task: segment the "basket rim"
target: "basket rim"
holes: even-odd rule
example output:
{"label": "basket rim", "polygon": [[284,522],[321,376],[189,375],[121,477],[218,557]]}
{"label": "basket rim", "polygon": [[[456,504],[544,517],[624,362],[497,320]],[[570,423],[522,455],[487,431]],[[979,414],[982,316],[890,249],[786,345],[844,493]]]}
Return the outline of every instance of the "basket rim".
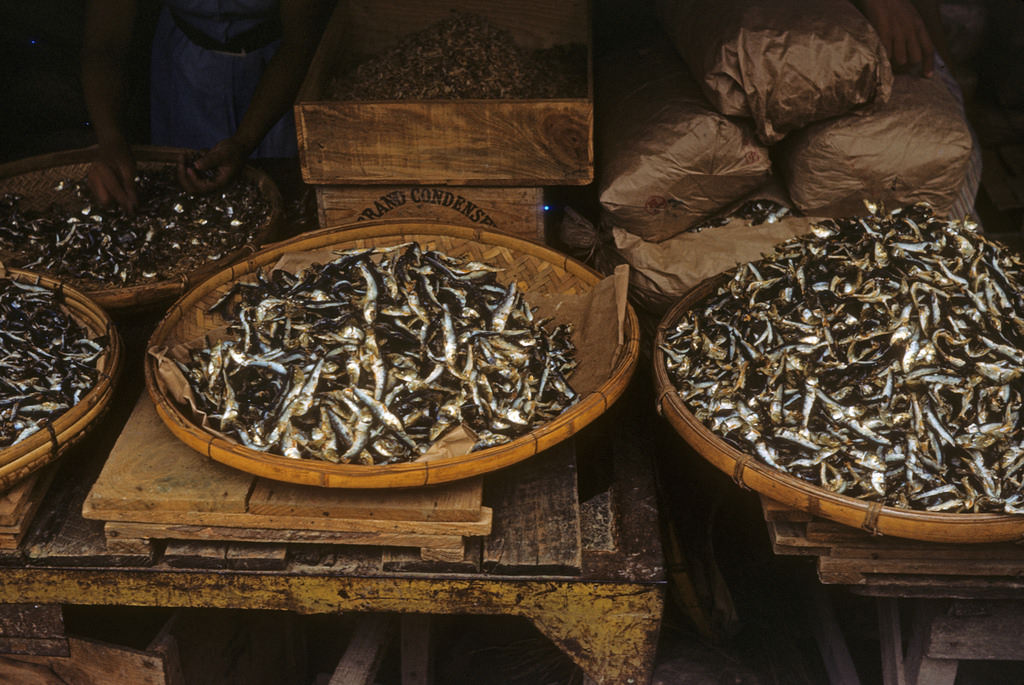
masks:
{"label": "basket rim", "polygon": [[[196,425],[157,385],[156,361],[147,353],[144,366],[147,389],[162,420],[177,437],[208,457],[255,475],[296,483],[343,488],[417,487],[467,478],[516,463],[564,440],[601,414],[621,395],[639,360],[639,322],[633,307],[627,303],[623,344],[618,348],[607,380],[595,391],[582,398],[555,419],[510,442],[458,456],[424,462],[408,462],[386,465],[339,464],[313,459],[298,460],[253,450],[215,435]],[[417,236],[455,239],[510,248],[555,264],[592,287],[604,276],[566,255],[533,242],[481,228],[448,224],[441,221],[390,219],[327,227],[273,244],[214,275],[184,295],[170,307],[151,335],[147,350],[159,346],[178,323],[209,291],[277,260],[282,254],[326,247],[324,241],[334,237],[338,243],[387,238],[405,240]]]}
{"label": "basket rim", "polygon": [[748,487],[785,505],[874,533],[933,542],[971,542],[980,543],[1018,540],[1024,537],[1024,516],[1004,513],[966,513],[932,512],[894,507],[832,492],[805,480],[773,468],[729,444],[700,422],[686,406],[669,378],[662,348],[666,333],[685,312],[731,277],[731,270],[706,279],[684,294],[663,316],[656,330],[652,360],[658,410],[691,446],[705,459],[730,476],[742,487]]}
{"label": "basket rim", "polygon": [[[278,235],[284,222],[284,203],[279,189],[270,176],[254,166],[246,164],[240,173],[256,184],[270,207],[267,219],[252,241],[214,261],[204,263],[189,273],[180,273],[177,278],[128,286],[122,288],[103,286],[92,288],[78,284],[78,289],[89,296],[102,307],[111,311],[136,310],[172,301],[209,276],[257,251],[262,244]],[[15,177],[44,171],[57,167],[88,163],[96,155],[97,145],[49,153],[0,164],[0,183]],[[131,149],[138,164],[154,163],[165,164],[177,162],[181,155],[196,151],[186,148],[146,145],[133,145]],[[55,275],[51,277],[59,280],[61,276]]]}
{"label": "basket rim", "polygon": [[48,423],[52,430],[39,430],[19,443],[0,449],[0,490],[56,459],[91,428],[96,417],[104,412],[112,399],[123,365],[123,343],[116,327],[107,312],[84,293],[58,279],[42,274],[14,267],[3,267],[7,277],[23,282],[37,284],[62,293],[62,302],[79,324],[83,325],[92,335],[107,335],[108,349],[101,367],[99,380],[76,404]]}

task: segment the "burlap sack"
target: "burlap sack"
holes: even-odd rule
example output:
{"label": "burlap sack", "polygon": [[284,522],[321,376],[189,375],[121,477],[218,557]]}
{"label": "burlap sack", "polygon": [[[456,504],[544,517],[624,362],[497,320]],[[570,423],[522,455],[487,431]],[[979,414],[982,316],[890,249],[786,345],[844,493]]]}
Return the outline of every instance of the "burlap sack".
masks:
{"label": "burlap sack", "polygon": [[598,190],[601,209],[619,227],[651,241],[660,241],[671,237],[763,184],[772,171],[767,149],[760,145],[749,126],[720,115],[710,107],[665,36],[655,34],[640,47],[633,44],[604,55],[596,64],[595,112]]}
{"label": "burlap sack", "polygon": [[863,214],[865,199],[883,203],[889,209],[917,202],[929,202],[940,215],[948,212],[957,196],[971,154],[972,142],[970,131],[960,107],[941,80],[899,74],[895,79],[891,99],[886,103],[877,103],[860,112],[813,124],[792,134],[779,146],[776,161],[795,206],[806,213],[833,216]]}
{"label": "burlap sack", "polygon": [[657,0],[657,10],[665,29],[712,104],[723,114],[753,117],[758,136],[768,145],[779,141],[787,132],[824,118],[844,114],[856,106],[888,98],[892,80],[891,65],[875,30],[849,0]]}

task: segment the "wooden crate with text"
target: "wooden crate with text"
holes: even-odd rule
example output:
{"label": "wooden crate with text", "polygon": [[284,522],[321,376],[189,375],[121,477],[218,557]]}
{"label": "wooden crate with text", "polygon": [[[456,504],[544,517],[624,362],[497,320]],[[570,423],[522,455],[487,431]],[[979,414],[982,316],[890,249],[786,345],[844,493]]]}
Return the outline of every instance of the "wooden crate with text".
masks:
{"label": "wooden crate with text", "polygon": [[521,238],[544,243],[543,189],[538,187],[505,188],[501,187],[437,186],[349,186],[323,185],[317,187],[318,212],[320,227],[352,224],[359,221],[387,219],[433,220],[499,231]]}

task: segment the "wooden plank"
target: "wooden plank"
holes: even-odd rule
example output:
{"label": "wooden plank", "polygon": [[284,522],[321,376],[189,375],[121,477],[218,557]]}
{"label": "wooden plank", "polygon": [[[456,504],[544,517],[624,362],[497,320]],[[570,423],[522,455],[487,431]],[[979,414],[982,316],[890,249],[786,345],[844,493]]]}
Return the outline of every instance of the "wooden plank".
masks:
{"label": "wooden plank", "polygon": [[850,559],[832,556],[818,558],[819,572],[830,574],[848,572],[863,574],[940,575],[959,576],[1011,576],[1020,572],[1021,566],[1019,561],[1009,560],[971,558],[955,560],[950,558],[933,561],[926,559],[868,559],[858,558]]}
{"label": "wooden plank", "polygon": [[28,504],[28,500],[34,486],[40,476],[40,471],[31,474],[25,479],[21,481],[7,491],[0,494],[0,528],[18,525],[21,519],[21,513]]}
{"label": "wooden plank", "polygon": [[908,685],[954,685],[958,664],[957,660],[934,659],[927,652],[927,643],[933,620],[944,612],[947,602],[932,600],[915,600],[910,633],[906,652],[905,671]]}
{"label": "wooden plank", "polygon": [[282,545],[255,543],[233,543],[228,546],[225,559],[229,568],[241,570],[282,570],[287,567],[288,553],[288,546]]}
{"label": "wooden plank", "polygon": [[78,685],[108,685],[112,683],[131,683],[135,685],[170,685],[165,675],[163,655],[149,653],[117,645],[79,638],[68,638],[69,654],[65,657],[19,657],[20,662],[35,664],[34,674],[41,678],[49,671],[53,679],[37,681],[48,684],[71,683]]}
{"label": "wooden plank", "polygon": [[830,548],[830,556],[837,558],[882,560],[927,561],[939,564],[945,561],[955,563],[967,560],[983,563],[994,561],[1013,563],[1024,566],[1024,548],[1014,544],[950,545],[939,543],[923,543],[912,541],[901,542],[894,540],[884,543],[880,540],[874,546],[867,541],[855,544],[836,544]]}
{"label": "wooden plank", "polygon": [[391,572],[446,573],[479,573],[481,566],[481,556],[482,542],[481,538],[474,537],[466,539],[462,556],[458,560],[444,559],[429,559],[424,557],[421,551],[401,548],[387,548],[383,550],[381,562],[383,570]]}
{"label": "wooden plank", "polygon": [[494,480],[488,482],[484,500],[493,503],[495,514],[492,532],[484,541],[483,563],[485,571],[517,573],[529,572],[580,573],[582,560],[580,512],[577,493],[576,458],[572,440],[559,444],[539,455],[502,471]]}
{"label": "wooden plank", "polygon": [[0,604],[0,646],[0,653],[11,653],[36,654],[40,652],[23,651],[19,649],[12,649],[6,641],[12,639],[22,639],[55,640],[63,645],[58,652],[46,651],[45,654],[67,654],[67,648],[62,610],[60,604]]}
{"label": "wooden plank", "polygon": [[1024,661],[1024,642],[1021,638],[1024,633],[1024,603],[1019,601],[1007,602],[981,601],[960,601],[953,604],[947,613],[933,617],[925,648],[928,656],[936,659]]}
{"label": "wooden plank", "polygon": [[215,569],[226,568],[228,565],[226,557],[228,544],[213,542],[185,542],[173,540],[167,543],[162,558],[164,562],[173,567],[180,568],[204,568]]}
{"label": "wooden plank", "polygon": [[481,476],[436,486],[398,490],[346,490],[295,485],[258,478],[248,501],[248,513],[280,517],[348,519],[370,519],[392,521],[451,521],[478,522],[481,517],[483,482]]}
{"label": "wooden plank", "polygon": [[260,514],[217,512],[196,512],[188,513],[156,510],[147,512],[107,512],[108,533],[110,524],[131,524],[172,527],[243,528],[266,531],[269,539],[286,535],[286,531],[306,530],[315,540],[315,534],[320,533],[329,537],[347,533],[393,535],[486,535],[491,531],[493,523],[493,512],[491,508],[481,506],[479,519],[472,521],[409,521],[366,519],[339,519],[323,517],[279,516]]}
{"label": "wooden plank", "polygon": [[902,632],[898,600],[894,598],[878,598],[875,603],[878,616],[883,685],[907,685],[904,667]]}
{"label": "wooden plank", "polygon": [[53,480],[56,470],[53,464],[39,471],[35,472],[8,492],[0,502],[0,522],[0,549],[16,549],[21,543]]}
{"label": "wooden plank", "polygon": [[402,614],[400,621],[400,641],[401,685],[430,685],[434,682],[433,673],[431,616],[423,614]]}
{"label": "wooden plank", "polygon": [[127,512],[146,512],[155,510],[170,513],[212,512],[241,513],[246,512],[246,500],[255,477],[215,462],[188,447],[174,436],[159,417],[148,394],[143,392],[82,506],[82,515],[89,519],[108,520],[112,516],[124,517]]}
{"label": "wooden plank", "polygon": [[360,221],[383,219],[411,219],[435,221],[494,230],[535,242],[544,243],[544,189],[539,187],[512,188],[477,186],[420,186],[416,185],[352,186],[322,185],[316,189],[321,227],[355,224]]}
{"label": "wooden plank", "polygon": [[111,522],[106,525],[107,536],[111,538],[125,537],[134,539],[143,538],[162,540],[184,540],[234,542],[311,543],[361,545],[453,549],[462,544],[462,537],[458,535],[421,534],[415,533],[343,532],[303,530],[274,530],[177,524],[151,524],[124,522]]}
{"label": "wooden plank", "polygon": [[816,556],[827,555],[830,551],[829,547],[811,543],[806,536],[806,524],[802,522],[778,521],[767,521],[767,528],[774,553],[781,554]]}
{"label": "wooden plank", "polygon": [[12,637],[0,636],[0,654],[42,656],[47,655],[60,656],[68,654],[68,640],[64,637],[45,638],[39,637]]}
{"label": "wooden plank", "polygon": [[809,616],[820,654],[831,683],[842,683],[846,685],[857,685],[861,682],[841,629],[835,615],[831,600],[826,589],[817,584],[813,584],[810,589],[811,599]]}
{"label": "wooden plank", "polygon": [[390,614],[368,614],[360,619],[355,629],[351,640],[329,680],[329,685],[369,685],[374,682],[377,671],[392,638],[394,619]]}

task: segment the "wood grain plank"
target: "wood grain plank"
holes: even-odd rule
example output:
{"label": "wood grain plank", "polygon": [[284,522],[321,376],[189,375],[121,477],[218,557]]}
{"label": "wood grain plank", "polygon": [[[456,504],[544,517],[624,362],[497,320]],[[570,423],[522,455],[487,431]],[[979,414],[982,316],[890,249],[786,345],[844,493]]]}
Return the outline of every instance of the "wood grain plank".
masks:
{"label": "wood grain plank", "polygon": [[1001,602],[987,601],[962,601],[953,603],[948,612],[934,617],[932,621],[925,648],[928,656],[935,659],[1024,661],[1024,641],[1020,640],[1024,632],[1024,604],[1020,601]]}
{"label": "wood grain plank", "polygon": [[28,498],[36,482],[40,476],[40,472],[36,471],[5,492],[0,495],[0,527],[15,526],[21,519],[21,513],[28,503]]}
{"label": "wood grain plank", "polygon": [[245,512],[247,497],[255,477],[220,464],[191,449],[174,436],[159,417],[148,394],[143,392],[111,451],[83,506],[82,513],[86,518],[104,520],[133,511],[192,512]]}
{"label": "wood grain plank", "polygon": [[286,545],[280,545],[261,543],[232,543],[227,547],[226,558],[227,564],[229,568],[241,570],[281,570],[287,567],[288,549]]}
{"label": "wood grain plank", "polygon": [[492,529],[493,512],[491,508],[481,507],[479,519],[474,521],[406,521],[367,519],[342,519],[315,517],[258,515],[246,513],[214,512],[186,512],[155,510],[143,512],[108,512],[106,519],[108,524],[129,524],[173,526],[198,526],[214,528],[245,528],[268,531],[299,530],[328,534],[359,533],[441,535],[487,535]]}
{"label": "wood grain plank", "polygon": [[357,185],[373,184],[488,185],[508,187],[587,184],[593,179],[592,103],[588,100],[542,100],[502,101],[475,100],[471,101],[427,101],[300,103],[296,107],[299,124],[300,146],[305,149],[302,174],[307,183]]}
{"label": "wood grain plank", "polygon": [[106,525],[109,538],[142,538],[162,540],[187,540],[229,542],[260,542],[285,543],[301,542],[308,543],[337,544],[453,549],[462,544],[462,537],[457,535],[438,535],[407,533],[345,532],[302,530],[273,530],[177,524],[177,525],[144,524],[124,522],[111,522]]}
{"label": "wood grain plank", "polygon": [[167,544],[161,559],[170,566],[177,568],[195,568],[218,569],[227,568],[228,564],[226,557],[228,545],[222,542],[186,541],[171,540]]}
{"label": "wood grain plank", "polygon": [[258,479],[249,498],[248,513],[290,518],[367,519],[390,521],[419,521],[480,522],[482,514],[483,479],[478,477],[436,486],[398,490],[360,490],[319,488]]}
{"label": "wood grain plank", "polygon": [[394,617],[389,614],[369,614],[361,618],[353,633],[351,640],[329,680],[329,685],[368,685],[373,682],[386,650],[393,637]]}
{"label": "wood grain plank", "polygon": [[532,458],[503,471],[486,484],[485,501],[493,503],[495,518],[491,535],[484,540],[483,564],[485,570],[513,573],[536,572],[579,573],[582,563],[581,524],[577,490],[576,457],[572,440],[561,443]]}

